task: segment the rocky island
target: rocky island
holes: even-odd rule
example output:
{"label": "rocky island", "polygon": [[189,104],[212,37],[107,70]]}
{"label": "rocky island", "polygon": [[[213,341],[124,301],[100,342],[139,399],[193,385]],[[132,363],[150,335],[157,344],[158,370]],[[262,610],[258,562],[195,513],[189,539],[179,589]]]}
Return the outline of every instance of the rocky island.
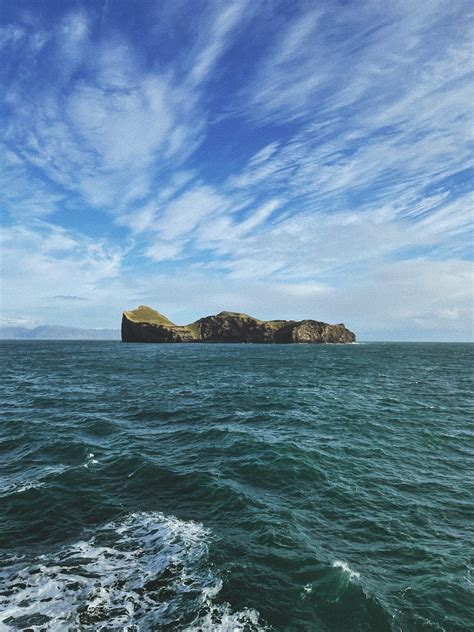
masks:
{"label": "rocky island", "polygon": [[121,331],[122,342],[161,343],[207,342],[246,343],[354,343],[357,337],[342,324],[333,325],[314,320],[289,321],[281,320],[263,321],[241,313],[223,311],[218,314],[201,318],[191,324],[182,326],[175,324],[163,315],[149,307],[141,305],[137,309],[123,312]]}

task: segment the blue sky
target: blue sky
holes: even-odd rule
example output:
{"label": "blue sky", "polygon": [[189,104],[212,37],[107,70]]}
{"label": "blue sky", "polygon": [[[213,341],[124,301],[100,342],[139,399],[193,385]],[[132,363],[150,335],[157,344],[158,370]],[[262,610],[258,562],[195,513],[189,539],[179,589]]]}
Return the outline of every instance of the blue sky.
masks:
{"label": "blue sky", "polygon": [[0,205],[2,217],[2,323],[118,327],[122,310],[148,303],[181,324],[223,309],[248,312],[261,318],[308,318],[345,323],[364,339],[472,340],[472,100],[472,2],[431,0],[382,2],[243,0],[98,1],[0,0],[0,64],[1,90]]}

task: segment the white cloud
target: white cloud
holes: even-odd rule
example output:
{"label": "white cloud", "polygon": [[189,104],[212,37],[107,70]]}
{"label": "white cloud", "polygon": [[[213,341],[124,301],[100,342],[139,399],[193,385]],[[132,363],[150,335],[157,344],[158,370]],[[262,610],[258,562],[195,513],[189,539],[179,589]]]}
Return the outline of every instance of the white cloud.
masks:
{"label": "white cloud", "polygon": [[[20,313],[36,318],[42,313],[49,312],[44,305],[45,297],[56,296],[79,295],[88,298],[96,296],[102,286],[118,276],[123,253],[115,247],[111,247],[103,242],[70,233],[51,224],[37,223],[35,227],[13,226],[3,230],[1,244],[2,256],[1,260],[2,276],[1,292],[2,312],[8,318]],[[50,312],[55,318],[56,305]],[[69,309],[74,311],[74,304]]]}
{"label": "white cloud", "polygon": [[21,26],[16,24],[9,24],[0,27],[0,51],[5,47],[10,45],[14,45],[22,39],[23,39],[26,33],[25,29]]}
{"label": "white cloud", "polygon": [[89,21],[87,13],[81,10],[77,10],[69,13],[62,19],[57,28],[57,34],[59,49],[61,52],[61,72],[70,74],[81,62],[87,47],[87,41],[89,33]]}
{"label": "white cloud", "polygon": [[[208,23],[211,35],[210,39],[200,36],[192,50],[195,55],[184,79],[171,69],[144,68],[143,60],[129,41],[119,34],[100,39],[90,39],[92,15],[82,10],[69,12],[57,25],[52,75],[54,79],[51,83],[37,82],[35,65],[27,64],[9,85],[6,98],[12,112],[5,135],[7,142],[27,164],[67,191],[80,196],[88,203],[120,216],[127,210],[127,205],[150,195],[153,182],[160,173],[172,183],[172,172],[202,143],[205,118],[200,102],[202,98],[202,83],[228,45],[230,33],[236,28],[244,13],[242,3],[234,3],[214,13]],[[3,34],[6,44],[25,37],[41,54],[42,29],[25,31],[12,26]]]}
{"label": "white cloud", "polygon": [[187,191],[171,202],[167,207],[159,221],[157,227],[161,235],[167,239],[172,239],[190,234],[202,221],[211,221],[213,217],[219,214],[224,214],[229,208],[229,202],[212,188],[205,185],[199,185]]}
{"label": "white cloud", "polygon": [[68,13],[59,25],[59,34],[65,41],[75,43],[82,43],[87,38],[89,30],[89,22],[87,14],[82,11]]}
{"label": "white cloud", "polygon": [[281,203],[277,198],[269,201],[256,210],[253,214],[236,226],[235,231],[239,235],[247,233],[251,231],[264,222],[280,207]]}
{"label": "white cloud", "polygon": [[207,242],[202,238],[201,247],[213,247],[223,259],[219,265],[232,276],[240,278],[281,281],[305,281],[330,278],[343,286],[347,273],[354,267],[360,272],[387,259],[399,257],[408,249],[441,247],[445,250],[444,257],[454,256],[465,244],[465,235],[474,222],[467,197],[438,208],[428,215],[422,215],[416,220],[401,220],[394,209],[389,208],[362,213],[344,212],[329,215],[321,213],[306,212],[295,216],[283,217],[272,226],[268,226],[258,232],[252,232],[249,228],[255,228],[253,222],[263,221],[264,216],[270,215],[278,206],[278,201],[265,205],[252,217],[236,226],[227,218],[221,220],[214,229],[206,232]]}
{"label": "white cloud", "polygon": [[167,86],[156,77],[145,78],[136,86],[126,91],[111,92],[109,86],[96,87],[82,83],[78,85],[68,99],[68,113],[75,133],[85,141],[87,148],[97,156],[102,169],[122,171],[130,167],[134,169],[146,167],[165,143],[174,118],[170,107],[171,101],[167,95]]}
{"label": "white cloud", "polygon": [[253,155],[249,161],[249,166],[255,166],[267,161],[275,153],[278,148],[280,143],[275,141],[265,146],[261,149],[254,155]]}
{"label": "white cloud", "polygon": [[219,59],[223,54],[231,41],[232,32],[236,30],[249,15],[251,11],[249,0],[235,0],[222,4],[216,4],[213,13],[208,20],[209,27],[201,35],[197,42],[195,54],[192,55],[192,66],[187,80],[190,85],[197,85],[209,78]]}
{"label": "white cloud", "polygon": [[166,260],[176,260],[182,250],[182,245],[178,242],[169,242],[159,239],[155,239],[148,248],[147,247],[144,254],[155,262],[165,261]]}
{"label": "white cloud", "polygon": [[0,206],[5,214],[8,210],[17,219],[31,216],[44,217],[56,211],[64,200],[64,195],[52,188],[47,181],[35,174],[31,174],[21,158],[15,153],[8,150],[4,144],[0,143]]}

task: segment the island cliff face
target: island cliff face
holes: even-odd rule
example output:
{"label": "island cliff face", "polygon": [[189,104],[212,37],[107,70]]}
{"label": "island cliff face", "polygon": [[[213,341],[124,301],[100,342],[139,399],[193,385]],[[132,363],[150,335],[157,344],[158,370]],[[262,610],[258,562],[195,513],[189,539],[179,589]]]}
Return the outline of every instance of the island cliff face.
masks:
{"label": "island cliff face", "polygon": [[314,320],[292,321],[277,320],[262,321],[247,315],[233,312],[223,312],[200,319],[186,326],[176,325],[157,311],[142,305],[135,310],[123,312],[121,332],[123,342],[163,343],[204,342],[259,343],[350,343],[355,342],[356,336],[342,324],[332,325]]}

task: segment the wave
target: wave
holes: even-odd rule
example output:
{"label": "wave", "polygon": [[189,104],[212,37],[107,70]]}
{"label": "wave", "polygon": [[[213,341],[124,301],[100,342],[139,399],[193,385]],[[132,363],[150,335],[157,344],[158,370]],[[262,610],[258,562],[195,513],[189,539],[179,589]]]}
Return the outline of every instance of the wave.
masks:
{"label": "wave", "polygon": [[393,628],[393,614],[379,598],[381,595],[371,593],[361,574],[351,568],[345,561],[335,560],[329,565],[323,564],[312,580],[302,586],[301,597],[304,602],[312,603],[320,621],[321,629],[342,630],[377,630],[377,632],[390,632]]}
{"label": "wave", "polygon": [[190,632],[200,630],[228,631],[243,630],[254,631],[266,629],[259,623],[259,613],[248,609],[233,613],[228,604],[217,603],[215,599],[222,587],[222,580],[210,567],[208,559],[208,543],[212,534],[202,525],[191,521],[185,521],[157,512],[131,514],[121,521],[109,523],[98,530],[92,538],[71,545],[54,553],[38,556],[29,562],[24,558],[0,559],[0,628],[9,630],[27,627],[36,631],[46,625],[48,629],[65,630],[77,625],[81,630],[122,629],[132,631],[152,629],[156,624],[174,626]]}
{"label": "wave", "polygon": [[349,575],[350,580],[356,579],[360,579],[360,573],[351,569],[347,563],[343,561],[341,561],[337,560],[333,562],[332,567],[335,568],[339,568]]}
{"label": "wave", "polygon": [[50,476],[64,472],[67,468],[62,465],[58,465],[54,466],[48,466],[35,471],[39,475],[27,480],[23,473],[19,476],[12,476],[3,480],[0,484],[0,497],[6,497],[12,494],[18,494],[33,489],[37,489],[46,485],[46,479]]}

